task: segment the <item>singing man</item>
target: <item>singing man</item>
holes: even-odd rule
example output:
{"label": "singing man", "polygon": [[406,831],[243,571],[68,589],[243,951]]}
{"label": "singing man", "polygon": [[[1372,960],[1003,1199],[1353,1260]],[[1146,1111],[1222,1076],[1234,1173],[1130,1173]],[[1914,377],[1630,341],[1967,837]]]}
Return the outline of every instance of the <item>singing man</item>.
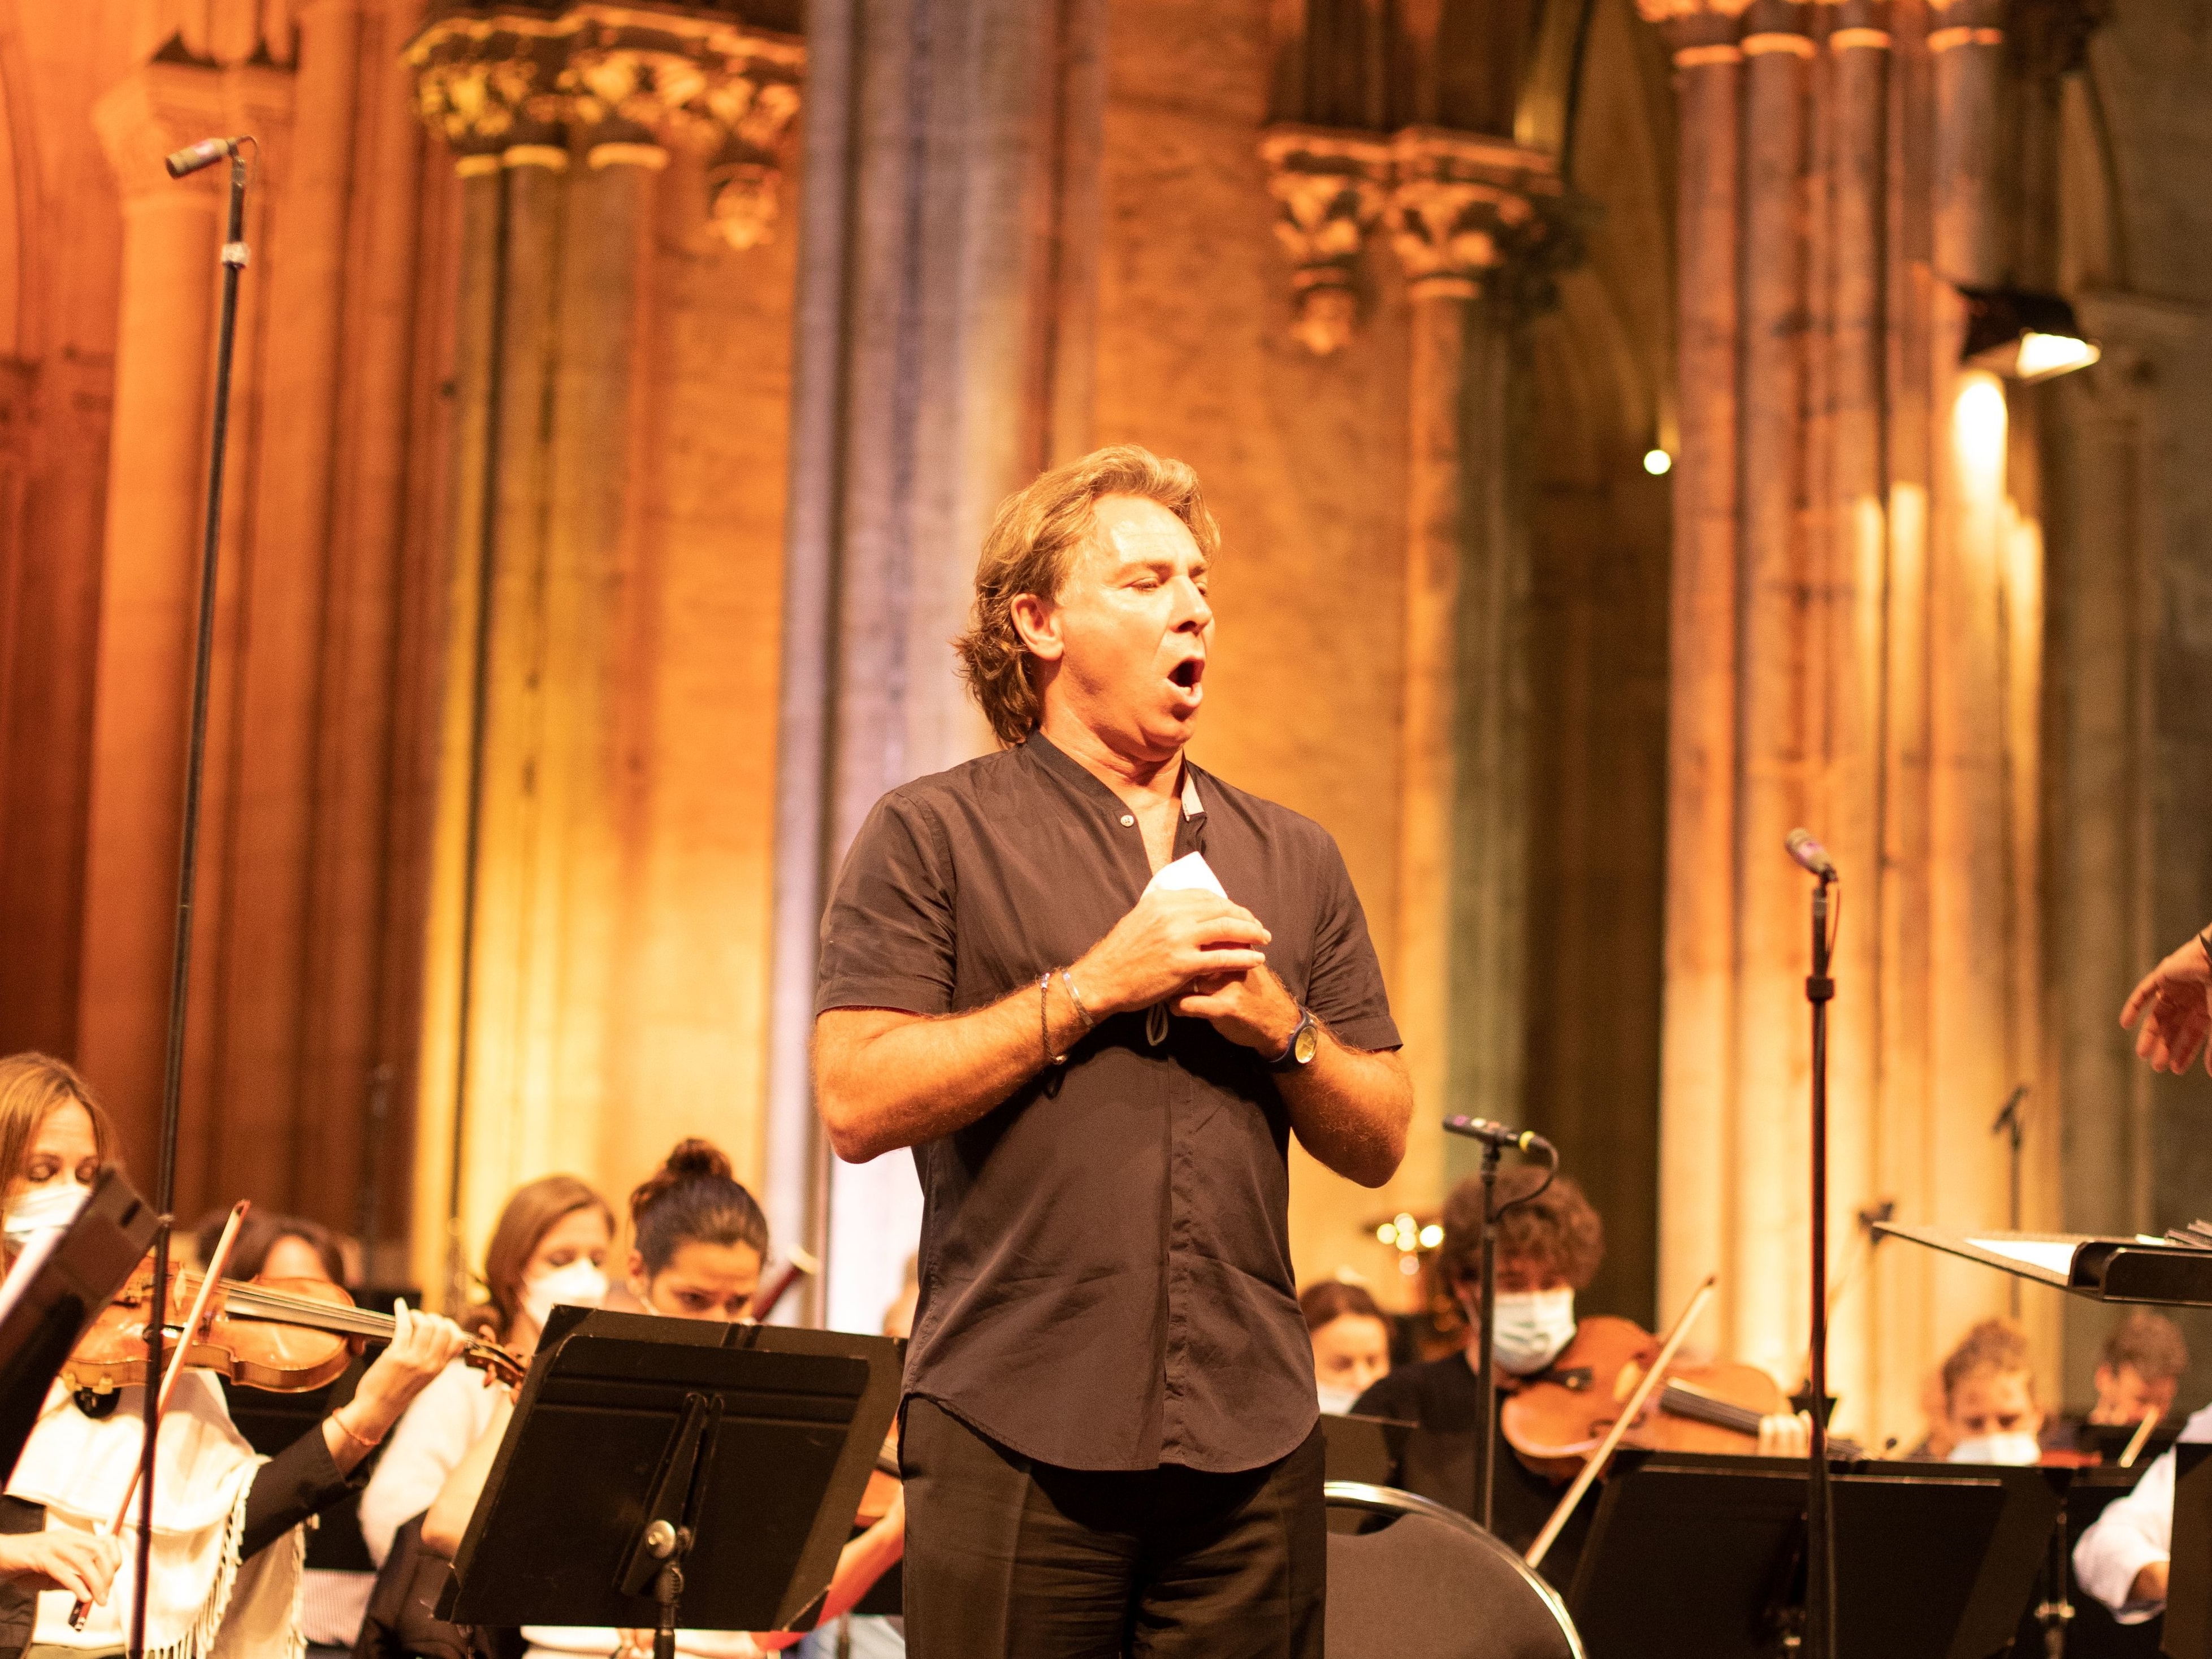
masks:
{"label": "singing man", "polygon": [[1287,1218],[1288,1139],[1352,1181],[1379,1186],[1403,1158],[1412,1091],[1360,905],[1331,836],[1307,818],[1231,787],[1188,761],[1215,629],[1207,574],[1221,538],[1189,466],[1122,445],[1049,471],[1001,506],[980,554],[970,627],[956,644],[1000,750],[895,790],[878,803],[852,846],[824,918],[815,1045],[816,1097],[834,1149],[855,1163],[911,1146],[925,1196],[918,1311],[905,1379],[906,1634],[917,1659],[1320,1656],[1326,1540],[1312,1359],[1293,1285]]}

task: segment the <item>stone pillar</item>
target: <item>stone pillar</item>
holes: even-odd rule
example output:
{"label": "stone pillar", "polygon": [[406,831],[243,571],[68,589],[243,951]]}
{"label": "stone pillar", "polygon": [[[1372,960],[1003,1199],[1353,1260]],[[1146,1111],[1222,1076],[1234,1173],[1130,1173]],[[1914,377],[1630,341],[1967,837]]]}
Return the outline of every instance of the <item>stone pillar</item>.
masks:
{"label": "stone pillar", "polygon": [[614,1090],[613,1031],[624,901],[622,769],[629,527],[637,517],[631,425],[654,195],[672,143],[689,146],[710,164],[698,212],[726,240],[750,246],[774,225],[779,143],[798,106],[798,43],[736,29],[721,13],[672,11],[607,20],[572,10],[548,23],[534,13],[434,21],[408,45],[422,116],[460,153],[463,221],[450,547],[452,600],[425,985],[422,1103],[415,1248],[417,1264],[440,1264],[451,1291],[511,1186],[537,1170],[632,1164]]}
{"label": "stone pillar", "polygon": [[337,1215],[358,1226],[362,1181],[373,1180],[378,1200],[362,1230],[371,1283],[401,1282],[408,1267],[391,1249],[392,1228],[411,1173],[411,1136],[375,1136],[365,1108],[379,1073],[388,1070],[388,1100],[408,1099],[416,1000],[409,988],[419,963],[418,777],[404,763],[438,683],[411,624],[433,596],[409,503],[422,481],[410,477],[409,434],[416,416],[416,319],[434,307],[419,305],[417,246],[422,203],[422,136],[411,112],[411,83],[397,50],[415,21],[407,0],[381,0],[362,16],[355,106],[360,202],[349,231],[330,523],[331,566],[319,688],[320,735],[313,787],[320,806],[308,897],[298,1203],[305,1213]]}
{"label": "stone pillar", "polygon": [[[1500,141],[1416,128],[1395,140],[1389,223],[1413,299],[1407,608],[1396,1006],[1425,1121],[1451,1111],[1518,1121],[1522,1069],[1525,928],[1529,495],[1516,436],[1527,429],[1526,311],[1546,264],[1561,252],[1560,189],[1551,158]],[[1409,1178],[1438,1182],[1440,1165]]]}
{"label": "stone pillar", "polygon": [[[2013,902],[2022,826],[2008,798],[2008,768],[2021,759],[2008,742],[2008,605],[2025,595],[2007,590],[2007,392],[1994,375],[1959,367],[1966,319],[1958,286],[1990,286],[2004,278],[1996,179],[1998,94],[2002,66],[2001,9],[1990,0],[1952,0],[1929,13],[1932,137],[1930,440],[1928,611],[1928,1132],[1923,1154],[1942,1176],[1928,1194],[1936,1224],[1977,1225],[2003,1213],[2008,1194],[2004,1148],[1989,1134],[1989,1121],[2015,1083],[2033,1078],[2034,986],[2018,983],[2016,958],[2035,925]],[[2002,1310],[2006,1288],[1961,1264],[1942,1262],[1929,1275],[1930,1344],[1944,1343],[1970,1310]]]}
{"label": "stone pillar", "polygon": [[162,1082],[196,587],[204,495],[222,169],[209,169],[187,184],[169,181],[160,162],[166,152],[222,128],[221,73],[215,69],[160,62],[143,66],[97,104],[94,117],[123,192],[124,236],[87,847],[86,908],[76,1061],[96,1078],[137,1146],[156,1123]]}
{"label": "stone pillar", "polygon": [[[1063,319],[1082,326],[1086,298],[1070,276],[1093,267],[1077,243],[1097,232],[1061,210],[1097,155],[1096,77],[1105,20],[1097,5],[1039,6],[1014,0],[896,0],[878,7],[824,3],[809,9],[810,145],[793,416],[778,795],[775,984],[769,1061],[771,1200],[785,1228],[820,1206],[806,1071],[814,951],[824,890],[862,816],[888,787],[985,751],[991,739],[958,680],[946,641],[965,619],[980,537],[998,502],[1066,446],[1052,436],[1067,364],[1053,341]],[[891,1296],[921,1207],[908,1159],[827,1170],[832,1322],[872,1324]]]}
{"label": "stone pillar", "polygon": [[[236,817],[226,842],[228,906],[202,918],[224,934],[219,978],[208,987],[226,1010],[216,1088],[237,1114],[269,1113],[271,1127],[288,1125],[302,1084],[311,891],[322,799],[315,787],[325,706],[317,692],[325,655],[331,501],[360,27],[359,0],[316,0],[297,12],[298,112],[271,205],[282,234],[246,280],[266,287],[264,343],[256,384],[256,462],[245,507],[246,556],[240,561],[244,634],[235,690],[241,742],[234,759]],[[233,1153],[228,1176],[251,1191],[293,1188],[307,1138],[276,1133]]]}
{"label": "stone pillar", "polygon": [[1809,713],[1817,689],[1808,657],[1808,551],[1800,523],[1807,489],[1805,314],[1810,301],[1808,257],[1802,204],[1808,160],[1809,9],[1782,0],[1763,0],[1744,14],[1741,270],[1737,811],[1734,883],[1737,908],[1732,1162],[1740,1171],[1723,1267],[1721,1330],[1726,1351],[1784,1374],[1796,1364],[1806,1325],[1809,1047],[1802,982],[1809,965],[1807,880],[1782,851],[1789,831],[1807,818],[1817,737]]}
{"label": "stone pillar", "polygon": [[[1726,1255],[1729,1207],[1714,1196],[1714,1171],[1724,1164],[1735,1085],[1734,979],[1737,929],[1733,897],[1736,848],[1738,285],[1740,107],[1743,72],[1734,13],[1690,4],[1670,21],[1679,106],[1677,250],[1680,453],[1673,471],[1674,537],[1669,629],[1669,758],[1662,1078],[1660,1310],[1666,1317]],[[1645,5],[1645,15],[1657,20],[1678,9]]]}
{"label": "stone pillar", "polygon": [[[1831,848],[1851,871],[1850,926],[1840,933],[1834,971],[1852,993],[1831,1006],[1830,1243],[1832,1261],[1853,1241],[1856,1210],[1877,1188],[1881,890],[1886,881],[1881,824],[1886,580],[1889,549],[1884,439],[1887,331],[1887,125],[1891,51],[1887,0],[1850,0],[1836,9],[1826,38],[1820,118],[1825,124],[1826,326],[1821,350],[1826,419],[1818,537],[1813,550],[1818,647],[1825,677],[1826,775],[1812,805]],[[1863,1401],[1875,1394],[1882,1361],[1869,1297],[1862,1292],[1838,1304],[1832,1328],[1831,1387]]]}

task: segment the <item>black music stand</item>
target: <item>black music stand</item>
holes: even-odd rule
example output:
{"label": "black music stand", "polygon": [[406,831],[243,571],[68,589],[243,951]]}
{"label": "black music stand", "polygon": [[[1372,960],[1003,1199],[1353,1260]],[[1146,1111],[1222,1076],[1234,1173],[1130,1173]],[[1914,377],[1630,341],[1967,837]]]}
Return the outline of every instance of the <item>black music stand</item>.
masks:
{"label": "black music stand", "polygon": [[899,1400],[902,1345],[887,1338],[672,1319],[563,1307],[555,1310],[459,1553],[438,1616],[455,1622],[505,1627],[529,1624],[657,1628],[659,1659],[670,1659],[678,1617],[690,1628],[764,1631],[807,1628],[816,1614]]}
{"label": "black music stand", "polygon": [[[1623,1452],[1610,1474],[1567,1601],[1591,1659],[1767,1659],[1801,1638],[1804,1619],[1807,1489],[1801,1460]],[[1838,1653],[1895,1659],[1981,1659],[2008,1644],[2032,1593],[2060,1499],[2040,1470],[1945,1464],[1857,1464],[1833,1474]]]}
{"label": "black music stand", "polygon": [[2212,1558],[2212,1443],[2180,1443],[2174,1448],[2176,1461],[2169,1589],[2160,1640],[2164,1651],[2173,1659],[2212,1659],[2212,1574],[2203,1570]]}
{"label": "black music stand", "polygon": [[7,1283],[0,1311],[0,1468],[11,1474],[61,1366],[96,1316],[109,1304],[144,1258],[156,1231],[157,1216],[118,1171],[112,1167],[101,1171],[84,1206],[64,1231],[27,1245]]}

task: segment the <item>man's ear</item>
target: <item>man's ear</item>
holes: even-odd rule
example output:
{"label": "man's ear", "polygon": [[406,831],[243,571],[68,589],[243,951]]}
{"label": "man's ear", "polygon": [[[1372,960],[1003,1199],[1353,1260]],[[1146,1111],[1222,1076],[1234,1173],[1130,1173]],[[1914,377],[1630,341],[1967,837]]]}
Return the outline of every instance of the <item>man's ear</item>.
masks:
{"label": "man's ear", "polygon": [[1060,632],[1060,610],[1057,605],[1036,594],[1025,593],[1016,596],[1010,605],[1010,616],[1028,653],[1045,661],[1055,661],[1064,653],[1065,643]]}

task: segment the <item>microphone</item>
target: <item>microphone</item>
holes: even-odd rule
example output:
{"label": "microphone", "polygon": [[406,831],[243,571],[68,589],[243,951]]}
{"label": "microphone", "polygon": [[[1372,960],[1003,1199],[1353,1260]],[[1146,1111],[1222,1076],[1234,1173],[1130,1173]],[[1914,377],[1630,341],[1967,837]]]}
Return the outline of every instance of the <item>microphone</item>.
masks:
{"label": "microphone", "polygon": [[1493,1147],[1515,1149],[1525,1153],[1536,1152],[1556,1157],[1556,1150],[1546,1138],[1532,1130],[1517,1130],[1490,1120],[1455,1115],[1443,1120],[1443,1127],[1448,1133],[1474,1139]]}
{"label": "microphone", "polygon": [[1790,831],[1785,841],[1785,848],[1790,856],[1808,872],[1831,882],[1839,880],[1839,875],[1832,860],[1823,847],[1805,829],[1798,828]]}
{"label": "microphone", "polygon": [[234,155],[242,138],[211,138],[183,148],[166,156],[165,166],[170,176],[178,179]]}

